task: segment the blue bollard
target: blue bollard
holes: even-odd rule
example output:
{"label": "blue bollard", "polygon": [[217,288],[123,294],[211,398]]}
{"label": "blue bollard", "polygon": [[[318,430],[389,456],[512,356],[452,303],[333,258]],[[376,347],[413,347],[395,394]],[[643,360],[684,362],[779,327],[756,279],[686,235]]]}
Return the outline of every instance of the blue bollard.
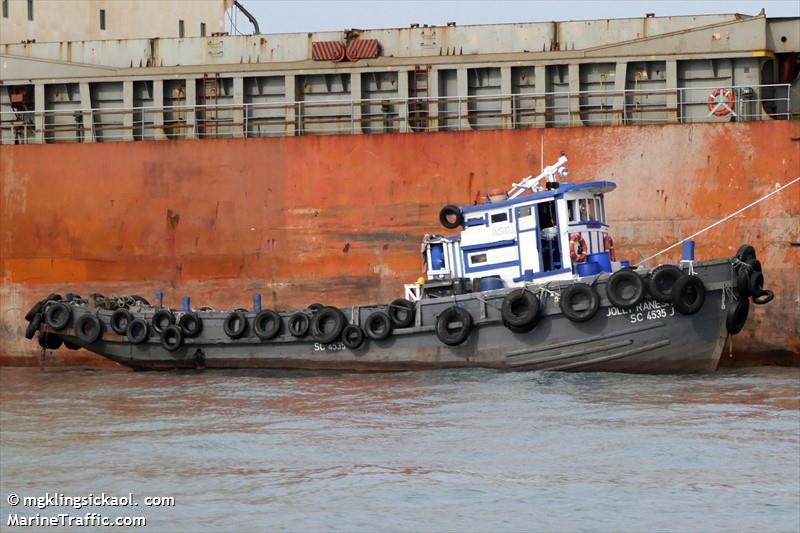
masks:
{"label": "blue bollard", "polygon": [[155,293],[156,307],[157,308],[162,308],[163,306],[163,292],[160,291]]}
{"label": "blue bollard", "polygon": [[69,292],[66,294],[66,298],[68,302],[72,302],[74,298],[74,294],[70,292]]}
{"label": "blue bollard", "polygon": [[190,308],[190,297],[185,295],[182,299],[183,312],[185,313],[189,313],[191,309]]}
{"label": "blue bollard", "polygon": [[687,240],[682,242],[682,252],[681,261],[694,261],[695,257],[695,240]]}
{"label": "blue bollard", "polygon": [[257,313],[261,312],[262,308],[261,299],[261,295],[257,293],[253,293],[253,308],[255,313]]}

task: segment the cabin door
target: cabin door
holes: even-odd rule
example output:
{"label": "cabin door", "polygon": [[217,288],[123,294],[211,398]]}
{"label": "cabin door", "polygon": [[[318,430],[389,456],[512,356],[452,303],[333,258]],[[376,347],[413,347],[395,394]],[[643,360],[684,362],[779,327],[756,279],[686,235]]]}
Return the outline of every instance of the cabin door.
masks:
{"label": "cabin door", "polygon": [[541,267],[540,272],[549,272],[563,269],[563,263],[561,251],[561,239],[560,232],[558,228],[558,217],[556,209],[556,202],[553,200],[535,204],[537,230],[539,241],[539,259]]}
{"label": "cabin door", "polygon": [[539,257],[534,211],[536,207],[530,206],[518,207],[516,210],[516,215],[518,242],[519,257],[520,261],[520,275],[524,274],[526,270],[530,270],[534,272],[538,272],[538,255]]}

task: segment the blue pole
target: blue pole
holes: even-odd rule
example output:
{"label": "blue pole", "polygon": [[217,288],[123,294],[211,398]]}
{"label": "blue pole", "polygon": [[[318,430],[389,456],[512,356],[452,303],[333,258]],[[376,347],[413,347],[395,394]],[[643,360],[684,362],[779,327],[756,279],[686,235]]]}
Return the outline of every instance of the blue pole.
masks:
{"label": "blue pole", "polygon": [[156,308],[160,308],[163,307],[163,292],[159,291],[155,293],[156,304]]}
{"label": "blue pole", "polygon": [[66,295],[66,298],[68,302],[69,302],[73,301],[74,297],[74,294],[70,292],[69,291]]}
{"label": "blue pole", "polygon": [[259,293],[254,293],[253,296],[253,308],[255,313],[259,313],[262,309],[261,296]]}
{"label": "blue pole", "polygon": [[182,299],[183,311],[185,313],[189,313],[191,309],[190,306],[190,297],[185,295]]}

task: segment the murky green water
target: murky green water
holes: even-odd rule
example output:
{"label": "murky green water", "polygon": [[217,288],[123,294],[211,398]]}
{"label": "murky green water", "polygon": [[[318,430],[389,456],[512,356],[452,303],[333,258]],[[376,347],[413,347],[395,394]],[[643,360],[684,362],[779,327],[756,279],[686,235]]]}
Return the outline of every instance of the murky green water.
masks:
{"label": "murky green water", "polygon": [[[477,370],[368,375],[137,373],[122,371],[1,369],[0,374],[0,531],[31,530],[8,525],[9,515],[99,514],[146,517],[146,531],[540,531],[699,531],[800,531],[800,369],[763,368],[684,377],[601,374],[520,373],[504,374]],[[57,493],[76,496],[103,494],[133,497],[138,507],[10,507],[8,495],[35,496]],[[147,506],[145,497],[174,497],[175,506]]]}

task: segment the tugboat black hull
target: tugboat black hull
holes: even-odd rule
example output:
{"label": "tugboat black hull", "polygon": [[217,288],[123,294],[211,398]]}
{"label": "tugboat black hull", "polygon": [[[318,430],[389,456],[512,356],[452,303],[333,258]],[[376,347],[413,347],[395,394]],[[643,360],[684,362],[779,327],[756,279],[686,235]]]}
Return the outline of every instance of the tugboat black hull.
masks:
{"label": "tugboat black hull", "polygon": [[[359,348],[351,348],[342,340],[319,342],[313,332],[298,338],[288,333],[291,314],[281,313],[280,333],[265,341],[254,332],[255,313],[244,313],[247,323],[240,338],[232,338],[225,326],[227,313],[201,312],[203,330],[195,337],[182,339],[179,346],[165,344],[152,327],[141,344],[134,344],[127,335],[116,335],[110,328],[113,311],[85,305],[72,305],[69,325],[57,330],[42,322],[39,335],[89,350],[136,370],[209,369],[291,369],[353,371],[395,371],[474,367],[513,371],[537,370],[645,373],[649,374],[705,372],[716,370],[732,326],[732,314],[739,313],[748,296],[737,293],[739,270],[736,258],[694,264],[694,276],[702,281],[704,297],[699,309],[685,315],[683,306],[657,301],[649,295],[628,310],[612,305],[608,295],[610,277],[607,273],[577,280],[593,288],[598,298],[597,309],[588,320],[578,321],[565,315],[561,300],[574,281],[551,282],[545,285],[528,284],[526,291],[536,295],[539,307],[534,325],[526,332],[509,325],[503,303],[515,289],[504,289],[416,301],[411,326],[395,329],[383,340],[367,338]],[[386,306],[356,306],[342,310],[348,323],[364,328],[371,314],[387,311]],[[95,342],[83,341],[75,330],[85,313],[96,316],[103,332]],[[451,330],[441,329],[440,318],[452,306],[470,314],[450,323]],[[131,309],[130,314],[151,323],[156,309]],[[466,339],[455,346],[441,341],[459,334],[459,328],[466,329]],[[652,273],[643,269],[635,273],[645,279]]]}

